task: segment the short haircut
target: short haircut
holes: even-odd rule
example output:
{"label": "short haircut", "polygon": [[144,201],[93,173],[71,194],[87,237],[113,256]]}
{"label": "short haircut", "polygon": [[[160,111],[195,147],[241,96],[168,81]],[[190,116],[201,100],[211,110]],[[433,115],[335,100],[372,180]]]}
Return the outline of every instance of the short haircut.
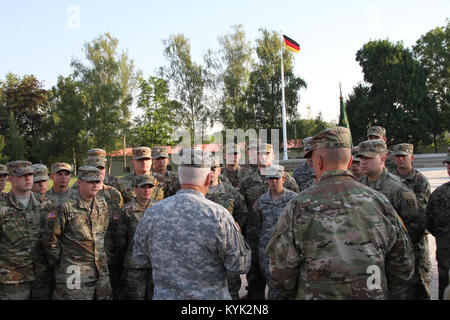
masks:
{"label": "short haircut", "polygon": [[188,184],[200,186],[204,186],[207,177],[210,172],[210,167],[204,168],[181,166],[178,169],[178,173],[180,184]]}

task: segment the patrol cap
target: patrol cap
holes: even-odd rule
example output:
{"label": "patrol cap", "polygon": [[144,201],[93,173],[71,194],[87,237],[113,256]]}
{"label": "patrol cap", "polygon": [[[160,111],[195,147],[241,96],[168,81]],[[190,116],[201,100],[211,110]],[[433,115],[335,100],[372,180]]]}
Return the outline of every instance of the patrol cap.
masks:
{"label": "patrol cap", "polygon": [[450,147],[448,147],[447,152],[447,157],[443,162],[444,165],[447,165],[445,164],[450,163]]}
{"label": "patrol cap", "polygon": [[387,147],[385,141],[380,139],[375,139],[373,140],[369,140],[359,143],[358,147],[360,149],[357,155],[357,157],[359,157],[364,156],[369,158],[373,158],[378,154],[383,154],[387,153]]}
{"label": "patrol cap", "polygon": [[156,159],[157,158],[169,158],[169,148],[164,146],[159,146],[151,149],[152,158]]}
{"label": "patrol cap", "polygon": [[249,139],[249,143],[247,149],[247,151],[251,149],[257,149],[259,144],[261,144],[261,139]]}
{"label": "patrol cap", "polygon": [[95,167],[86,165],[78,168],[78,178],[84,181],[101,181],[100,172],[100,170]]}
{"label": "patrol cap", "polygon": [[133,160],[146,159],[144,158],[151,159],[152,159],[152,153],[150,148],[146,147],[139,147],[137,148],[133,148],[133,152],[132,150],[133,156]]}
{"label": "patrol cap", "polygon": [[7,163],[6,165],[8,169],[8,173],[11,177],[12,176],[20,177],[31,173],[31,174],[35,173],[32,167],[32,163],[28,161],[20,160],[16,160],[18,161],[12,161]]}
{"label": "patrol cap", "polygon": [[351,136],[349,128],[338,126],[332,128],[328,128],[321,132],[313,136],[310,143],[312,148],[306,152],[304,156],[306,158],[311,158],[313,150],[325,149],[346,148],[351,148]]}
{"label": "patrol cap", "polygon": [[265,177],[268,178],[282,178],[284,175],[284,167],[279,165],[272,165],[274,166],[266,167],[265,172]]}
{"label": "patrol cap", "polygon": [[101,157],[106,158],[106,151],[103,149],[98,148],[88,149],[87,154],[88,158],[97,158]]}
{"label": "patrol cap", "polygon": [[88,159],[86,159],[85,164],[88,166],[92,166],[97,168],[100,167],[106,168],[106,162],[107,162],[106,158],[100,157],[88,157]]}
{"label": "patrol cap", "polygon": [[212,156],[211,159],[211,167],[220,167],[219,157],[217,156]]}
{"label": "patrol cap", "polygon": [[303,139],[303,149],[305,154],[306,152],[311,150],[311,143],[310,145],[312,138],[313,137],[307,137]]}
{"label": "patrol cap", "polygon": [[34,171],[34,177],[33,179],[34,183],[41,181],[48,181],[49,179],[47,166],[46,166],[42,164],[32,164],[32,167]]}
{"label": "patrol cap", "polygon": [[370,135],[376,136],[380,138],[386,137],[386,129],[381,126],[373,126],[369,128],[368,127],[367,133],[367,137],[372,136]]}
{"label": "patrol cap", "polygon": [[52,172],[52,174],[54,174],[62,170],[65,170],[71,172],[72,170],[72,168],[70,164],[66,163],[54,163],[56,164],[52,164],[51,168]]}
{"label": "patrol cap", "polygon": [[241,154],[241,146],[238,144],[232,143],[228,143],[227,145],[226,143],[225,150],[226,154]]}
{"label": "patrol cap", "polygon": [[145,174],[141,174],[134,177],[134,187],[141,187],[145,185],[152,185],[153,187],[157,184],[155,179],[153,176]]}
{"label": "patrol cap", "polygon": [[272,152],[272,145],[267,143],[261,143],[260,145],[259,143],[258,149],[258,153],[267,153]]}
{"label": "patrol cap", "polygon": [[395,145],[392,148],[394,157],[395,156],[402,156],[413,155],[414,146],[411,144],[407,143],[404,143]]}
{"label": "patrol cap", "polygon": [[193,148],[188,149],[187,148],[180,150],[180,166],[189,167],[206,168],[210,168],[212,163],[211,157],[211,153],[207,151],[203,151],[199,149]]}
{"label": "patrol cap", "polygon": [[0,164],[0,175],[6,175],[8,174],[8,170],[6,165],[4,165]]}
{"label": "patrol cap", "polygon": [[359,152],[359,148],[360,147],[356,146],[351,149],[351,151],[353,160],[351,161],[356,162],[360,162],[360,158],[356,156]]}

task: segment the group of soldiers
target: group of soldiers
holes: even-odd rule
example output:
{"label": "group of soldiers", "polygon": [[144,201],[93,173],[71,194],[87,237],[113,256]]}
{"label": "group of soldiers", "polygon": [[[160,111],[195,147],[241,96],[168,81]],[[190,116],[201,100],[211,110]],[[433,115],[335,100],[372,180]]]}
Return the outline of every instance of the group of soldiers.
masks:
{"label": "group of soldiers", "polygon": [[[266,284],[269,299],[430,299],[430,264],[427,231],[436,237],[440,300],[449,280],[450,254],[450,182],[441,186],[432,193],[427,179],[412,166],[414,147],[410,144],[395,145],[392,152],[387,150],[385,129],[377,125],[368,129],[368,140],[351,149],[349,129],[341,127],[331,128],[303,140],[306,161],[294,170],[293,177],[275,162],[272,145],[252,140],[246,148],[250,164],[240,165],[243,149],[237,144],[225,145],[225,166],[221,167],[221,159],[196,149],[185,150],[177,175],[167,169],[170,159],[167,147],[133,148],[133,172],[119,179],[106,172],[106,151],[98,148],[88,150],[86,164],[78,168],[78,181],[70,188],[71,166],[65,162],[52,164],[50,178],[46,166],[19,160],[0,167],[0,299],[115,299],[132,300],[157,299],[240,299],[241,274],[247,274],[247,295],[241,299],[264,300]],[[380,270],[375,287],[370,287],[368,268],[375,266]],[[12,190],[7,194],[2,193],[7,178]],[[444,163],[450,176],[450,150]],[[53,187],[47,191],[49,178],[53,181]]]}

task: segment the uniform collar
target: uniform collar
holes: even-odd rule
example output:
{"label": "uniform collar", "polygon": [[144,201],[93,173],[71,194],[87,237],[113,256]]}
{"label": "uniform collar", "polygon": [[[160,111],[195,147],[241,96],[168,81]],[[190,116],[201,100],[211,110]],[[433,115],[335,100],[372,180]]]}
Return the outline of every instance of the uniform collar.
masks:
{"label": "uniform collar", "polygon": [[23,210],[24,210],[31,207],[32,209],[40,204],[34,195],[32,191],[30,195],[30,200],[28,205],[29,206],[25,208],[17,199],[15,195],[11,190],[8,194],[9,200],[12,206],[13,205],[16,209]]}
{"label": "uniform collar", "polygon": [[347,170],[329,170],[322,174],[322,175],[319,181],[321,181],[324,179],[331,178],[329,177],[344,176],[350,177],[354,179],[353,174],[351,171]]}

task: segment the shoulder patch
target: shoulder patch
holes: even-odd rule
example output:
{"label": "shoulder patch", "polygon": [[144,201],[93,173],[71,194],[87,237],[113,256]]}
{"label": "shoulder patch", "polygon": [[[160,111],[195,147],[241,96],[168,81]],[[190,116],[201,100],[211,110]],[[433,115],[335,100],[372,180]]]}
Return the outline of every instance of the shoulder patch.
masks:
{"label": "shoulder patch", "polygon": [[49,212],[47,215],[47,219],[52,219],[56,218],[56,213],[54,212]]}

